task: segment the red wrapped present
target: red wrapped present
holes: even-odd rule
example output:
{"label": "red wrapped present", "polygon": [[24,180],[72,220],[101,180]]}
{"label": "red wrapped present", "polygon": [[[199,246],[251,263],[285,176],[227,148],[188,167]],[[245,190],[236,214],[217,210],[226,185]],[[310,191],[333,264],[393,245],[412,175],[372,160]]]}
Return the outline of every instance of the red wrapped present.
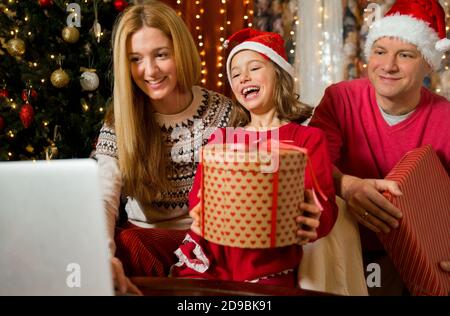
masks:
{"label": "red wrapped present", "polygon": [[380,239],[391,258],[402,279],[412,295],[450,295],[450,277],[448,272],[444,272],[439,266],[439,261],[450,260],[450,178],[430,144],[408,152],[386,177],[386,179],[396,181],[399,185],[403,195],[398,198],[389,193],[384,194],[392,203],[402,211],[403,215],[398,229],[394,229],[388,234],[379,234]]}

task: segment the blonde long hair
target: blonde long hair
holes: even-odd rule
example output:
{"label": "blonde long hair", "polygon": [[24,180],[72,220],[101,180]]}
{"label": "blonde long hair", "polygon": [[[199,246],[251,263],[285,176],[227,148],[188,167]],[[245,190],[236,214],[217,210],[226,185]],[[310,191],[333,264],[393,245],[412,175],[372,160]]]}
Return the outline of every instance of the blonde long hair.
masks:
{"label": "blonde long hair", "polygon": [[[292,121],[301,124],[312,116],[312,107],[300,102],[298,99],[299,96],[292,91],[295,91],[293,78],[289,74],[270,60],[275,69],[275,85],[273,99],[274,99],[277,115],[280,121]],[[250,123],[251,118],[249,111],[245,109],[242,105],[235,101],[231,115],[230,122],[231,127],[243,127]]]}
{"label": "blonde long hair", "polygon": [[119,165],[123,180],[123,192],[137,199],[142,203],[148,203],[155,199],[158,193],[168,188],[167,173],[168,163],[161,131],[152,113],[151,101],[133,81],[127,51],[127,42],[130,36],[145,26],[159,29],[172,41],[177,74],[178,88],[182,91],[187,91],[198,82],[201,70],[200,59],[196,46],[188,29],[182,20],[172,8],[158,1],[146,1],[145,3],[129,6],[120,16],[114,25],[112,39],[114,79],[113,105],[106,117],[106,123],[114,127],[117,138]]}

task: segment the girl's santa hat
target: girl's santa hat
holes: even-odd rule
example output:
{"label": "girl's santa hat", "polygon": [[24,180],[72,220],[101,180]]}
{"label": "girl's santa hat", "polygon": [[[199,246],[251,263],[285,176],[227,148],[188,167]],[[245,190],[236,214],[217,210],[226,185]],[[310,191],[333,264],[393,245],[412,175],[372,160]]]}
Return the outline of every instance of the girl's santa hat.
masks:
{"label": "girl's santa hat", "polygon": [[294,68],[287,60],[283,39],[279,34],[271,32],[264,32],[250,28],[246,28],[235,33],[229,37],[229,39],[224,42],[224,47],[228,47],[230,43],[236,42],[239,44],[233,48],[229,54],[227,60],[227,75],[231,86],[231,62],[233,57],[239,52],[245,50],[250,50],[255,51],[263,55],[265,58],[270,60],[279,66],[288,73],[292,77],[294,77]]}
{"label": "girl's santa hat", "polygon": [[365,48],[366,58],[370,55],[372,46],[377,40],[383,37],[393,37],[401,39],[415,45],[422,54],[425,60],[437,71],[440,67],[443,53],[450,50],[450,40],[446,38],[446,31],[445,14],[444,10],[437,0],[397,0],[391,9],[386,13],[385,17],[377,21],[372,25],[367,38]]}

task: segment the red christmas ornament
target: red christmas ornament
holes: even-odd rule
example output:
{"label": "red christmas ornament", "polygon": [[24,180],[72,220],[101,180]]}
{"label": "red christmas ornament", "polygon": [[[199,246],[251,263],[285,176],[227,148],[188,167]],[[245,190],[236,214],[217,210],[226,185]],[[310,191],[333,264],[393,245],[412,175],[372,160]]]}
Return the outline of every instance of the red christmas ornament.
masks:
{"label": "red christmas ornament", "polygon": [[0,115],[0,131],[1,131],[3,130],[5,126],[5,122],[4,118]]}
{"label": "red christmas ornament", "polygon": [[9,94],[7,89],[6,88],[2,88],[1,90],[0,88],[0,98],[8,98]]}
{"label": "red christmas ornament", "polygon": [[27,128],[32,124],[34,117],[34,111],[32,106],[27,102],[21,107],[19,114],[21,120],[24,127]]}
{"label": "red christmas ornament", "polygon": [[52,5],[53,5],[53,1],[51,0],[39,0],[39,5],[44,8],[49,7]]}
{"label": "red christmas ornament", "polygon": [[[22,99],[24,102],[29,101],[28,94],[28,89],[23,89],[22,94]],[[32,89],[31,89],[30,93],[30,97],[33,99],[35,99],[37,97],[37,93],[36,90]]]}
{"label": "red christmas ornament", "polygon": [[116,10],[120,12],[124,10],[128,5],[128,4],[129,3],[124,0],[114,0],[114,3],[113,3]]}

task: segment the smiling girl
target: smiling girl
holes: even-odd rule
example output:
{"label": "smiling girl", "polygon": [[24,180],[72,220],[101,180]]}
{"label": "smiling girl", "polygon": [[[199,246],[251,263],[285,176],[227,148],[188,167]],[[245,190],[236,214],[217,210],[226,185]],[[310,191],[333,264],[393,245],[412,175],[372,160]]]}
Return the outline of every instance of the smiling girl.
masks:
{"label": "smiling girl", "polygon": [[[321,238],[331,230],[337,217],[332,176],[332,167],[328,153],[325,138],[321,131],[315,128],[299,125],[311,116],[311,109],[298,101],[294,91],[293,68],[287,61],[284,49],[284,42],[280,35],[274,33],[262,32],[252,29],[244,29],[230,37],[229,42],[240,43],[230,52],[227,62],[227,72],[229,81],[238,103],[233,109],[231,125],[237,129],[219,129],[212,138],[211,143],[245,140],[246,144],[250,146],[249,139],[271,139],[279,141],[290,141],[293,145],[308,149],[308,156],[326,199],[321,200],[322,210],[314,201],[311,175],[307,172],[305,176],[305,202],[300,205],[304,215],[296,218],[299,228],[296,233],[303,240],[302,244]],[[189,204],[194,222],[182,245],[176,251],[179,261],[171,270],[171,275],[177,277],[217,279],[252,282],[293,287],[297,287],[297,271],[302,255],[302,249],[300,245],[263,249],[250,249],[224,246],[207,241],[199,236],[199,225],[201,204],[198,195],[202,170],[198,168],[189,200]]]}

